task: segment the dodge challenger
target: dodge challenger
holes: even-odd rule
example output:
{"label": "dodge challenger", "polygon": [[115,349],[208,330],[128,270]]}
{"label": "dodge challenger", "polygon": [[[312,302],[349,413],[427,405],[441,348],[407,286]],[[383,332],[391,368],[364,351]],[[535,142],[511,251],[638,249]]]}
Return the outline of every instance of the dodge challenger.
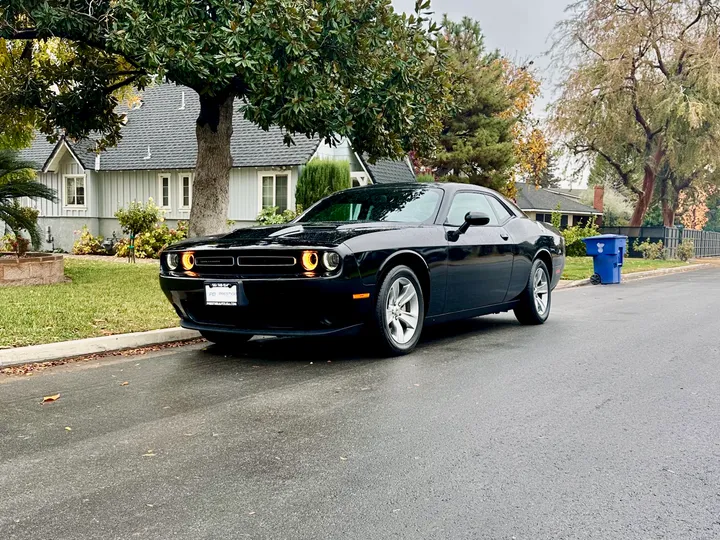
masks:
{"label": "dodge challenger", "polygon": [[492,190],[470,185],[436,183],[361,187],[338,192],[316,203],[295,220],[283,225],[244,228],[213,237],[195,238],[171,246],[162,253],[160,280],[162,289],[180,317],[182,327],[198,330],[207,340],[225,347],[240,347],[254,335],[287,336],[323,336],[367,331],[387,355],[404,355],[415,348],[425,325],[509,311],[524,325],[544,324],[551,311],[551,294],[560,279],[566,259],[563,237],[552,226],[531,220],[512,202]]}

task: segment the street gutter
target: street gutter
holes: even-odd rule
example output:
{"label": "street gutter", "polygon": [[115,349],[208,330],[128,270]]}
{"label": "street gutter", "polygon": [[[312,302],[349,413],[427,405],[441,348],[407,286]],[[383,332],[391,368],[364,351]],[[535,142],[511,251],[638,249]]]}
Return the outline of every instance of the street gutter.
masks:
{"label": "street gutter", "polygon": [[70,358],[87,356],[128,349],[135,349],[150,346],[171,343],[196,339],[201,337],[198,332],[181,328],[170,328],[143,332],[139,332],[106,336],[61,342],[5,349],[0,349],[0,369],[15,366],[31,363],[40,363]]}
{"label": "street gutter", "polygon": [[[672,274],[688,272],[711,267],[711,264],[689,264],[691,265],[668,268],[665,268],[647,271],[622,274],[621,280],[621,284],[623,283]],[[559,283],[555,290],[562,290],[584,286],[591,284],[590,279],[584,279],[580,280],[564,280]]]}

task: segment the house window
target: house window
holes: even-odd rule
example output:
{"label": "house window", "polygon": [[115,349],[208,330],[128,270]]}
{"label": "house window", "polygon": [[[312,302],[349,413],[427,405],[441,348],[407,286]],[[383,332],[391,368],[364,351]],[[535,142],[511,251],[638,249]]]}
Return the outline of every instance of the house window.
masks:
{"label": "house window", "polygon": [[278,207],[278,212],[282,212],[288,209],[289,199],[289,176],[286,174],[261,174],[261,199],[262,209],[267,208]]}
{"label": "house window", "polygon": [[65,176],[65,206],[71,206],[84,207],[86,203],[85,196],[85,176]]}
{"label": "house window", "polygon": [[159,177],[159,197],[160,207],[166,209],[170,209],[170,175],[166,174],[160,174]]}
{"label": "house window", "polygon": [[181,207],[188,210],[191,206],[192,200],[192,175],[186,174],[181,176],[182,203]]}
{"label": "house window", "polygon": [[[536,221],[548,223],[552,223],[552,214],[542,214],[538,213],[540,214],[536,214]],[[561,222],[560,227],[564,228],[568,227],[569,220],[569,216],[566,214],[561,214]]]}

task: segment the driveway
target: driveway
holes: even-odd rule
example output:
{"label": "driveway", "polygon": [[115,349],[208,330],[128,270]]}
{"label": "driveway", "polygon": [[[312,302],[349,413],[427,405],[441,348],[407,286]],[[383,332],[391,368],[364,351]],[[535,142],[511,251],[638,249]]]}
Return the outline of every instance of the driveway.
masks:
{"label": "driveway", "polygon": [[[480,539],[635,538],[708,539],[720,537],[720,267],[611,287],[586,287],[556,292],[551,320],[542,327],[522,328],[507,314],[432,329],[417,352],[405,358],[380,360],[369,357],[358,342],[279,340],[256,343],[247,356],[227,356],[210,347],[195,346],[100,363],[78,364],[34,375],[0,379],[0,539],[166,539]],[[42,396],[60,393],[58,402],[41,405]]]}

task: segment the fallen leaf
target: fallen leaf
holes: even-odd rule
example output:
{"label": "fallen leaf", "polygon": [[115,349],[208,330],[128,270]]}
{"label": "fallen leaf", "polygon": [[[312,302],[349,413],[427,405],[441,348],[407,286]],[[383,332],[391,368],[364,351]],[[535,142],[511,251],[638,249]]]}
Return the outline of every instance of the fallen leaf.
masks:
{"label": "fallen leaf", "polygon": [[120,386],[125,386],[129,385],[129,382],[127,381],[125,381],[121,383]]}
{"label": "fallen leaf", "polygon": [[72,431],[72,428],[71,427],[67,427],[66,425],[65,430],[68,431]]}
{"label": "fallen leaf", "polygon": [[43,399],[42,403],[53,402],[59,399],[60,398],[60,394],[54,394],[56,395],[45,396]]}

